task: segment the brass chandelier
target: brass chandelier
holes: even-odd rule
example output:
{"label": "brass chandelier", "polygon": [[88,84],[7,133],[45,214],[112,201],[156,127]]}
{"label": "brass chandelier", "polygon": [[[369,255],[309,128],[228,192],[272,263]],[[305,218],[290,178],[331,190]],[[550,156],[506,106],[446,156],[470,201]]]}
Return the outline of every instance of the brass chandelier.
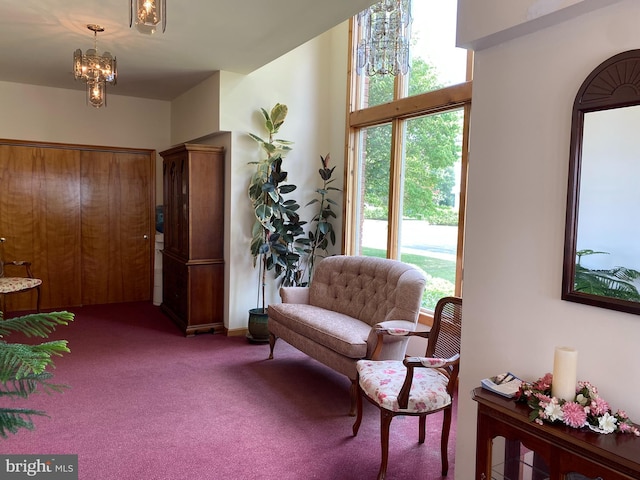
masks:
{"label": "brass chandelier", "polygon": [[163,34],[166,28],[166,0],[130,0],[130,7],[129,11],[130,21],[130,28],[134,23],[134,19],[136,29],[141,33],[150,35],[156,32],[157,27],[161,24]]}
{"label": "brass chandelier", "polygon": [[411,14],[411,0],[383,0],[358,14],[359,38],[356,56],[356,72],[360,75],[365,74],[369,76],[378,75],[390,75],[407,74],[409,67],[409,50]]}
{"label": "brass chandelier", "polygon": [[83,54],[81,49],[77,49],[74,53],[73,59],[74,67],[74,78],[85,82],[87,86],[87,97],[88,103],[94,107],[99,108],[106,104],[106,83],[115,85],[117,78],[117,69],[116,58],[112,56],[108,51],[101,55],[97,51],[97,32],[104,32],[104,28],[99,25],[93,24],[88,24],[87,28],[94,32],[94,48],[88,50]]}

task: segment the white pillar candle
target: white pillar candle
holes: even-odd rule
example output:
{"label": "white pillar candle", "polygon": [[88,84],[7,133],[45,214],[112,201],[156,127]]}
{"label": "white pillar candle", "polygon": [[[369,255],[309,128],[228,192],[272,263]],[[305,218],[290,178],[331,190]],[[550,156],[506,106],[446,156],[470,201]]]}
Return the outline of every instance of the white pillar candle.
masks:
{"label": "white pillar candle", "polygon": [[552,388],[552,396],[569,401],[575,400],[577,379],[577,350],[570,347],[556,347],[554,357]]}

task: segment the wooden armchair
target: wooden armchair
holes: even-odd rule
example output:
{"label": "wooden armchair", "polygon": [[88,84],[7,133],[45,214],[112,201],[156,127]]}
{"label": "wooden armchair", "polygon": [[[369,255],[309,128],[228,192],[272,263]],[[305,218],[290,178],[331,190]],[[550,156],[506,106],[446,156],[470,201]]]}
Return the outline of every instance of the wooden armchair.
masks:
{"label": "wooden armchair", "polygon": [[[42,283],[41,279],[34,278],[31,271],[31,262],[25,261],[4,261],[3,255],[5,238],[0,238],[0,310],[4,315],[6,312],[6,295],[26,292],[35,289],[36,291],[36,311],[40,313],[40,287]],[[5,269],[7,266],[9,270],[21,270],[24,276],[7,276]]]}
{"label": "wooden armchair", "polygon": [[424,357],[409,357],[401,361],[392,360],[376,361],[375,352],[371,360],[361,360],[357,362],[358,379],[357,414],[353,429],[353,436],[357,435],[362,419],[362,396],[380,409],[382,460],[377,480],[385,479],[388,460],[390,423],[394,416],[399,415],[419,416],[419,443],[424,443],[426,431],[426,416],[435,412],[444,411],[441,439],[441,459],[443,477],[448,473],[448,441],[452,415],[452,406],[459,370],[462,309],[462,299],[457,297],[446,297],[439,300],[434,313],[434,324],[429,332],[418,332],[396,329],[378,329],[378,346],[385,335],[396,335],[419,336],[428,338],[426,353]]}

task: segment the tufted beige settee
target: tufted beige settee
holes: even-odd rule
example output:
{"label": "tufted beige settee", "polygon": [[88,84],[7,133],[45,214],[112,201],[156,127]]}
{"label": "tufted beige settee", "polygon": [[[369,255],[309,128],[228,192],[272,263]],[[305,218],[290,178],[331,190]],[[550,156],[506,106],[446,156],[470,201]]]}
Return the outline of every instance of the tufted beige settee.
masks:
{"label": "tufted beige settee", "polygon": [[[347,376],[351,381],[351,399],[350,414],[354,415],[357,390],[356,380],[357,376],[356,363],[359,359],[371,358],[377,339],[373,327],[379,324],[384,328],[415,330],[426,280],[424,274],[416,268],[400,261],[370,257],[339,255],[325,258],[317,264],[310,287],[283,287],[280,292],[282,303],[269,305],[268,310],[268,328],[270,336],[270,359],[273,355],[276,340],[280,338],[329,367]],[[380,351],[376,353],[376,359],[404,359],[408,337],[387,335]]]}

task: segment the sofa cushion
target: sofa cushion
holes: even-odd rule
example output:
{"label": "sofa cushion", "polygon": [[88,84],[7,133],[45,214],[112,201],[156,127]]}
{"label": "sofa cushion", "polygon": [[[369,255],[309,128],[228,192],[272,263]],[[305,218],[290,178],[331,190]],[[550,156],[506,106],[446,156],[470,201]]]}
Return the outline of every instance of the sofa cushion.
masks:
{"label": "sofa cushion", "polygon": [[419,313],[422,293],[426,282],[424,274],[414,267],[398,261],[373,257],[343,256],[338,255],[325,258],[318,263],[309,290],[309,303],[325,309],[341,313],[360,320],[372,326],[380,322],[391,320],[407,320],[415,323]]}
{"label": "sofa cushion", "polygon": [[299,304],[283,304],[272,304],[268,307],[269,317],[269,322],[275,321],[295,332],[323,345],[340,354],[352,358],[365,358],[367,354],[367,339],[371,330],[371,326],[361,321],[344,314],[311,305]]}

